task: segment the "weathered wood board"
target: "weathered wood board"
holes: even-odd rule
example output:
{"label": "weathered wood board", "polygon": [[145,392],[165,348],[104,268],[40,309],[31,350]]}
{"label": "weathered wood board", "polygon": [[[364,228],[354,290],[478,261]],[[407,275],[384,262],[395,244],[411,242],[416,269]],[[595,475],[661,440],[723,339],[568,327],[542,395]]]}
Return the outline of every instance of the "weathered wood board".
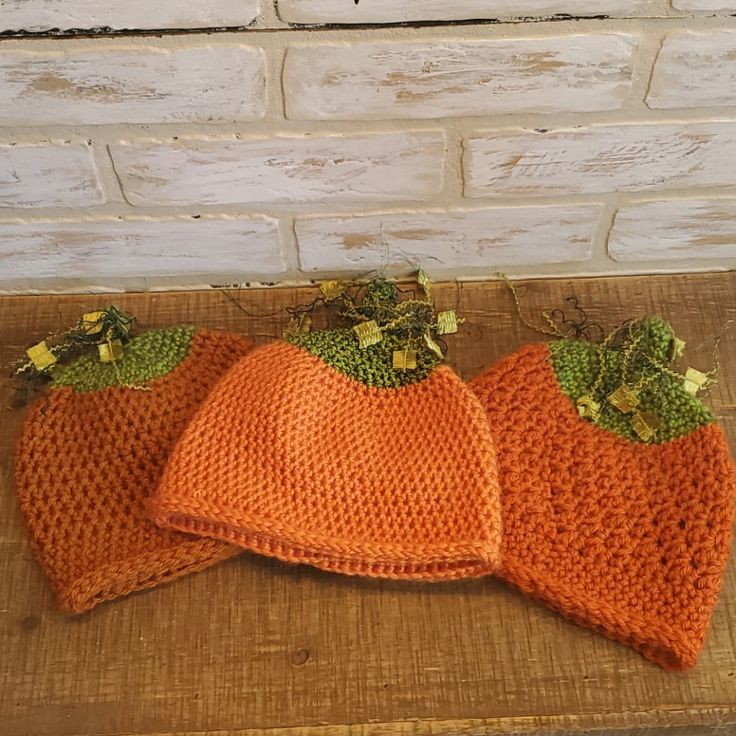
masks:
{"label": "weathered wood board", "polygon": [[[665,673],[627,648],[574,625],[493,580],[430,585],[383,582],[341,577],[246,554],[206,572],[114,602],[74,620],[60,613],[26,543],[11,481],[11,451],[24,412],[7,408],[18,397],[5,386],[0,431],[0,730],[4,736],[162,736],[166,734],[235,736],[422,736],[590,733],[626,736],[726,734],[736,729],[736,567],[732,562],[701,664],[688,674]],[[690,347],[690,361],[701,368],[710,366],[712,338],[736,312],[736,274],[528,282],[521,290],[521,302],[530,320],[575,294],[593,317],[608,326],[652,311],[667,315]],[[234,292],[245,313],[217,291],[116,296],[116,304],[137,314],[142,327],[187,322],[241,331],[262,342],[276,338],[285,323],[284,306],[312,299],[313,290],[275,289]],[[436,287],[437,305],[456,308],[468,320],[451,344],[451,360],[469,378],[505,354],[540,336],[521,325],[509,294],[499,282]],[[99,296],[0,298],[0,357],[5,366],[30,342],[60,329],[103,302]],[[736,336],[727,333],[721,347],[721,381],[709,399],[736,448]]]}

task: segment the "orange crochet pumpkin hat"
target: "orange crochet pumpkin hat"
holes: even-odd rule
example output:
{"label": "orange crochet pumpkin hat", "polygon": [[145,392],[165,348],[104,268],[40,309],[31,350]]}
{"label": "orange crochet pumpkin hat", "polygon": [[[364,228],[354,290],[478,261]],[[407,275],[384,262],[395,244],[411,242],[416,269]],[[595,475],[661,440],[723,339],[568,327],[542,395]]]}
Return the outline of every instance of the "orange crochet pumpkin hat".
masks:
{"label": "orange crochet pumpkin hat", "polygon": [[499,457],[504,525],[501,577],[577,622],[631,646],[668,670],[692,667],[703,644],[719,593],[731,543],[735,475],[724,437],[707,408],[694,395],[695,387],[682,385],[673,372],[662,371],[675,337],[667,324],[655,318],[636,327],[634,340],[646,348],[638,361],[633,350],[606,348],[575,339],[524,347],[470,383],[487,412]]}
{"label": "orange crochet pumpkin hat", "polygon": [[247,341],[237,335],[187,328],[148,331],[133,339],[115,363],[103,363],[87,354],[56,370],[51,390],[31,408],[16,449],[15,468],[19,504],[25,517],[33,549],[65,609],[79,613],[101,602],[196,571],[240,552],[233,546],[158,528],[146,517],[144,502],[154,491],[174,443],[218,378],[250,349]]}
{"label": "orange crochet pumpkin hat", "polygon": [[175,449],[151,507],[154,520],[161,525],[232,542],[256,552],[341,573],[400,579],[441,580],[486,574],[498,567],[501,530],[499,492],[495,454],[486,416],[475,396],[449,367],[437,364],[428,353],[420,353],[415,371],[393,369],[391,359],[396,344],[391,338],[362,349],[350,328],[310,333],[294,340],[297,344],[278,342],[256,350],[231,369],[203,406]]}

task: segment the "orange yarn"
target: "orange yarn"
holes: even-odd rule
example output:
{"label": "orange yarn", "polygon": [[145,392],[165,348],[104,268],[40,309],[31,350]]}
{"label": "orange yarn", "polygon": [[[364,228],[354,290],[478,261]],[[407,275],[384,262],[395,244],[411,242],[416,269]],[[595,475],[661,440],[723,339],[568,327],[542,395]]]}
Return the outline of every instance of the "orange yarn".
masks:
{"label": "orange yarn", "polygon": [[153,492],[176,440],[217,379],[250,348],[246,340],[234,335],[203,330],[194,333],[187,357],[172,372],[149,382],[150,392],[116,387],[81,394],[68,387],[53,389],[32,407],[16,449],[15,468],[19,502],[27,523],[33,548],[64,608],[79,613],[101,602],[199,570],[239,552],[236,547],[157,528],[145,515],[144,500]]}
{"label": "orange yarn", "polygon": [[212,393],[176,447],[151,507],[154,520],[161,525],[227,540],[260,553],[337,572],[391,578],[441,580],[488,573],[498,566],[501,528],[495,454],[485,414],[472,393],[448,367],[438,367],[424,381],[399,388],[371,388],[349,378],[299,348],[284,342],[258,349],[235,366]]}
{"label": "orange yarn", "polygon": [[720,589],[731,542],[735,485],[733,467],[722,432],[714,423],[661,445],[636,444],[581,419],[571,401],[560,391],[546,345],[531,345],[506,358],[470,384],[488,413],[497,449],[503,497],[504,533],[500,576],[572,619],[631,646],[666,669],[684,669],[693,665],[703,644]]}

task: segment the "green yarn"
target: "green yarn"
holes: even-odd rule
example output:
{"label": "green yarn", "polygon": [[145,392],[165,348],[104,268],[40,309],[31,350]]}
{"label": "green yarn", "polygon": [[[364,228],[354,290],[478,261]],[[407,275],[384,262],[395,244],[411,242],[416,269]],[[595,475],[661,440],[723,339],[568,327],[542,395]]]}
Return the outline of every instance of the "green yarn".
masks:
{"label": "green yarn", "polygon": [[188,353],[196,327],[178,327],[165,329],[150,330],[133,339],[125,345],[123,356],[114,364],[100,362],[97,352],[87,352],[68,365],[61,366],[54,372],[53,388],[68,386],[80,392],[94,391],[121,384],[140,385],[148,381],[165,375],[178,366]]}
{"label": "green yarn", "polygon": [[[714,422],[713,414],[701,401],[687,393],[675,378],[661,373],[657,378],[640,392],[640,411],[651,411],[658,417],[660,424],[653,442],[660,443],[689,434],[698,428]],[[580,340],[561,340],[550,344],[553,368],[563,392],[575,403],[577,399],[589,393],[595,382],[599,372],[598,348],[593,344]],[[645,322],[643,343],[648,347],[648,354],[664,363],[668,363],[673,335],[671,327],[659,318],[653,318]],[[601,400],[601,414],[597,424],[602,427],[632,441],[641,442],[631,426],[630,416],[624,414],[606,402]],[[605,374],[600,397],[608,396],[621,385],[621,351],[604,350]],[[636,383],[642,373],[633,372],[628,383]]]}
{"label": "green yarn", "polygon": [[426,350],[417,349],[417,367],[413,370],[399,370],[393,368],[393,351],[405,349],[406,340],[396,335],[385,335],[381,342],[365,348],[360,347],[354,331],[350,328],[339,328],[312,332],[288,337],[288,341],[317,357],[344,375],[368,386],[383,388],[395,388],[416,383],[427,377],[441,360]]}

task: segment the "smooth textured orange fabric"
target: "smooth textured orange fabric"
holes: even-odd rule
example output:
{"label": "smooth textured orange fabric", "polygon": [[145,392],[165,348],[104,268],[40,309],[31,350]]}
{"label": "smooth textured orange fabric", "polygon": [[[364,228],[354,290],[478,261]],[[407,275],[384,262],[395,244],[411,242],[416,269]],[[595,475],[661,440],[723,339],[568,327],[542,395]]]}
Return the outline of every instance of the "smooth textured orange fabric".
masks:
{"label": "smooth textured orange fabric", "polygon": [[684,669],[693,665],[703,644],[721,586],[731,544],[734,495],[734,470],[723,434],[716,425],[704,426],[691,434],[663,444],[636,444],[584,420],[557,383],[547,345],[531,345],[508,357],[470,384],[487,411],[498,454],[501,480],[504,531],[500,576],[572,619],[627,644],[666,669]]}
{"label": "smooth textured orange fabric", "polygon": [[158,524],[234,542],[256,552],[341,573],[405,579],[442,580],[488,573],[498,566],[501,529],[496,458],[485,414],[470,390],[447,366],[438,367],[424,381],[400,388],[372,388],[356,382],[301,349],[286,343],[274,343],[251,353],[227,374],[188,428],[174,452],[150,509]]}
{"label": "smooth textured orange fabric", "polygon": [[85,611],[98,603],[202,569],[241,551],[233,546],[157,528],[146,516],[144,501],[153,493],[173,445],[205,397],[225,371],[248,351],[250,343],[236,335],[200,330],[194,334],[188,355],[173,372],[149,382],[150,391],[114,387],[82,394],[69,387],[52,389],[31,408],[16,449],[15,468],[19,502],[27,523],[33,548],[64,608],[74,612]]}

